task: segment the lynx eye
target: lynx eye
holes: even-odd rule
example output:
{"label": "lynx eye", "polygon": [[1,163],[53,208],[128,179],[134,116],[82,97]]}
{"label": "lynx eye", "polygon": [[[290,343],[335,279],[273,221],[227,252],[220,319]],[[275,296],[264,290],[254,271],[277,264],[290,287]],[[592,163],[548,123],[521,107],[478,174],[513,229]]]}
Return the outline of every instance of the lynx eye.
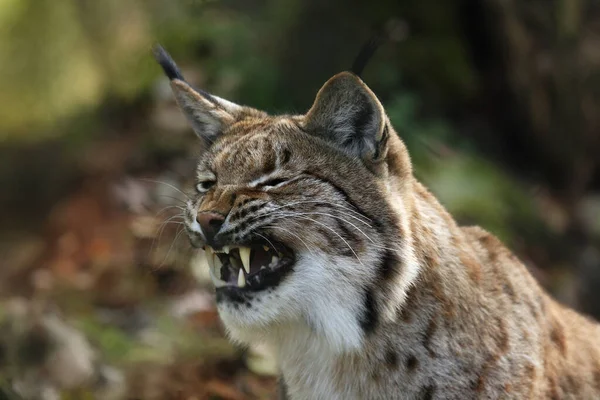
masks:
{"label": "lynx eye", "polygon": [[211,189],[212,188],[216,182],[213,180],[206,180],[208,181],[203,181],[198,183],[196,186],[196,190],[200,193],[204,193]]}
{"label": "lynx eye", "polygon": [[267,181],[263,182],[261,186],[266,187],[274,187],[282,184],[288,181],[288,179],[284,178],[274,178]]}

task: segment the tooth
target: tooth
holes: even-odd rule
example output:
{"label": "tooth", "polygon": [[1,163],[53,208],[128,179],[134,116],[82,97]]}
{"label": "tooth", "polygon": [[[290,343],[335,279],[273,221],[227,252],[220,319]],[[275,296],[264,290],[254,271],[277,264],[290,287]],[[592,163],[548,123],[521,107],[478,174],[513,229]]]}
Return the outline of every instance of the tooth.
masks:
{"label": "tooth", "polygon": [[220,280],[218,280],[214,282],[215,287],[219,288],[222,287],[227,286],[225,281]]}
{"label": "tooth", "polygon": [[222,249],[223,252],[227,254],[229,254],[230,250],[230,247],[228,246],[223,246]]}
{"label": "tooth", "polygon": [[265,245],[264,244],[263,248],[267,253],[269,251],[269,247]]}
{"label": "tooth", "polygon": [[216,288],[222,287],[226,286],[226,282],[223,281],[215,276],[213,271],[214,270],[210,269],[210,276],[212,281]]}
{"label": "tooth", "polygon": [[215,272],[215,276],[219,278],[220,280],[221,276],[221,271],[222,263],[218,256],[215,255],[214,263],[214,267],[213,267]]}
{"label": "tooth", "polygon": [[238,285],[238,287],[244,287],[246,284],[246,282],[243,270],[241,268],[239,271],[237,283]]}
{"label": "tooth", "polygon": [[268,265],[272,266],[271,265],[275,266],[278,263],[279,259],[278,257],[274,256],[273,256],[270,264]]}
{"label": "tooth", "polygon": [[207,248],[206,252],[205,253],[208,263],[210,269],[212,269],[214,266],[214,254]]}
{"label": "tooth", "polygon": [[240,257],[244,268],[246,272],[246,273],[250,274],[250,255],[251,249],[247,247],[240,247],[239,250]]}
{"label": "tooth", "polygon": [[220,263],[220,260],[217,254],[215,252],[213,255],[213,268],[218,269],[217,267],[217,263]]}
{"label": "tooth", "polygon": [[216,254],[214,257],[214,265],[216,269],[220,269],[222,267],[222,263],[220,259]]}

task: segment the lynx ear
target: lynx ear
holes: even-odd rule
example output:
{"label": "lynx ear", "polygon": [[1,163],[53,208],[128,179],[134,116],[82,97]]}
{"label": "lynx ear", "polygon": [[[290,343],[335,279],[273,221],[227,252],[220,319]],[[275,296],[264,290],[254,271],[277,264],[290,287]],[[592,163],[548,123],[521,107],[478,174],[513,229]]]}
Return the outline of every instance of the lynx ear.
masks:
{"label": "lynx ear", "polygon": [[347,72],[343,72],[329,79],[320,90],[313,105],[306,116],[305,127],[310,133],[328,140],[348,153],[369,161],[377,161],[384,156],[387,139],[386,118],[383,107],[371,90],[354,74]]}
{"label": "lynx ear", "polygon": [[189,85],[185,80],[179,69],[171,57],[160,45],[154,46],[154,54],[156,59],[163,69],[169,79],[178,104],[186,117],[190,122],[197,135],[204,141],[206,145],[210,145],[223,130],[223,128],[239,119],[243,112],[244,108],[236,104],[220,98],[201,90],[196,90]]}

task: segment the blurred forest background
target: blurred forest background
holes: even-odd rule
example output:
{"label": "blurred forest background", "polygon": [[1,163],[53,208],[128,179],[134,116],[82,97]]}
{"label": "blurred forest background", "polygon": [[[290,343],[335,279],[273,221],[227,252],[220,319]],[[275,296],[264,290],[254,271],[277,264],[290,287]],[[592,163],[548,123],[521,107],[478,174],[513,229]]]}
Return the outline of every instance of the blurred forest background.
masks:
{"label": "blurred forest background", "polygon": [[600,313],[600,0],[384,0],[364,2],[351,0],[0,0],[0,399],[269,399],[275,386],[273,360],[261,349],[238,350],[227,343],[214,308],[211,288],[172,211],[184,199],[178,189],[188,190],[198,148],[194,135],[175,106],[168,83],[151,56],[150,46],[158,41],[170,51],[192,83],[219,96],[273,112],[306,112],[320,86],[333,74],[349,69],[362,44],[384,23],[394,21],[393,40],[381,48],[364,71],[364,79],[383,101],[391,120],[411,151],[417,174],[462,224],[480,224],[506,242],[525,262],[542,284],[560,300],[599,319]]}

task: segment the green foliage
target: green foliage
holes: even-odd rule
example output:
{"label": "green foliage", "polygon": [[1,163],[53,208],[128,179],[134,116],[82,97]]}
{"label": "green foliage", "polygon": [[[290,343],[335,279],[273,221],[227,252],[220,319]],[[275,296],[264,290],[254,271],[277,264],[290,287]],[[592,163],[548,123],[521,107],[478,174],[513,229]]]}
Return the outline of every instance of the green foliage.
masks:
{"label": "green foliage", "polygon": [[117,0],[98,2],[67,0],[56,2],[48,0],[31,0],[9,1],[0,2],[0,58],[11,61],[0,64],[0,141],[10,136],[24,140],[62,133],[51,129],[61,120],[95,108],[108,96],[117,96],[125,99],[135,97],[141,89],[148,86],[154,74],[142,54],[147,52],[151,37],[144,10],[137,1],[122,2]]}
{"label": "green foliage", "polygon": [[526,226],[535,226],[540,224],[532,199],[519,184],[496,165],[479,156],[469,143],[459,139],[451,124],[442,118],[420,116],[420,102],[417,95],[408,91],[395,97],[386,107],[388,114],[398,133],[409,149],[417,177],[430,188],[447,209],[462,223],[482,225],[507,242],[514,240],[515,232]]}
{"label": "green foliage", "polygon": [[83,314],[77,317],[77,327],[95,344],[106,361],[114,365],[121,365],[147,362],[161,364],[168,363],[176,357],[181,358],[201,360],[217,357],[232,357],[236,353],[234,348],[224,337],[203,333],[202,340],[198,340],[199,336],[193,326],[180,319],[176,319],[168,315],[167,310],[157,309],[154,316],[153,325],[135,335],[126,332],[113,325],[99,322],[93,315]]}
{"label": "green foliage", "polygon": [[[333,3],[327,6],[294,0],[248,3],[193,0],[178,2],[163,0],[98,1],[2,0],[0,4],[0,58],[11,61],[0,66],[0,139],[33,140],[69,133],[63,127],[82,115],[95,114],[102,104],[116,100],[125,103],[147,95],[151,86],[160,73],[150,54],[149,47],[156,41],[163,43],[183,67],[189,66],[191,81],[224,97],[273,112],[287,112],[298,107],[308,109],[308,92],[312,96],[323,78],[324,71],[329,77],[340,70],[325,71],[307,67],[311,63],[336,68],[348,68],[360,43],[339,41],[352,54],[344,54],[338,47],[330,49],[333,38],[323,37],[323,43],[315,39],[312,31],[326,35],[336,31],[343,36],[348,29],[342,26],[342,21],[324,17],[310,25],[312,14],[332,12],[337,8]],[[404,15],[424,31],[411,34],[404,42],[384,50],[371,67],[371,81],[384,97],[392,95],[399,82],[398,65],[423,91],[454,98],[464,98],[473,91],[475,83],[454,17],[456,5],[430,7],[430,1],[399,5],[388,2],[356,10],[344,9],[339,18],[353,20],[378,20],[390,12]],[[357,26],[353,35],[364,40],[368,32]],[[331,60],[334,55],[349,60]]]}

